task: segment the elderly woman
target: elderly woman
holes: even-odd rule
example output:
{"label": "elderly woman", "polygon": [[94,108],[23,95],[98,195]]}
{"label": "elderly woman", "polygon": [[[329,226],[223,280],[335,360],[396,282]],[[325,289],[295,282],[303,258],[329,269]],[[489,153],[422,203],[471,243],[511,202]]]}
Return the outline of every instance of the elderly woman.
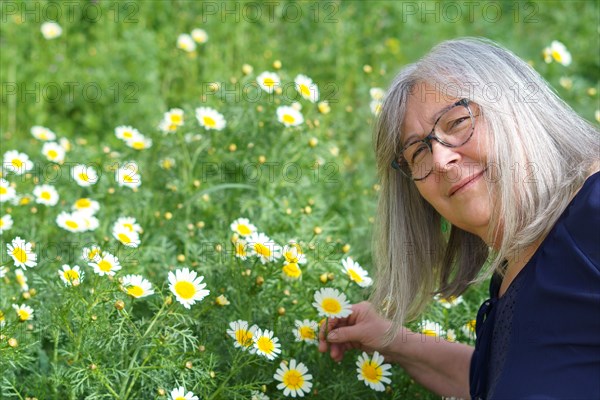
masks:
{"label": "elderly woman", "polygon": [[[353,312],[348,318],[330,321],[328,335],[321,334],[319,349],[339,361],[350,348],[381,352],[388,361],[399,363],[415,380],[439,395],[481,399],[600,399],[600,185],[599,132],[565,104],[530,66],[508,51],[485,39],[461,39],[441,43],[420,61],[403,69],[394,81],[384,101],[374,138],[381,187],[375,249],[378,278],[372,301],[353,305]],[[417,316],[436,293],[446,298],[459,295],[471,284],[492,276],[489,300],[482,305],[477,316],[475,348],[415,333],[402,326],[404,322]],[[442,233],[443,218],[452,225],[449,234]]]}

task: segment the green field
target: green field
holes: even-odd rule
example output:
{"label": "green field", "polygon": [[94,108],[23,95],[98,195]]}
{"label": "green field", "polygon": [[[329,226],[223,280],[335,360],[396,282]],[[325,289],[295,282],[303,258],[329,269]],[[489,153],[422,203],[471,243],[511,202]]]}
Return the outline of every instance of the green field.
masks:
{"label": "green field", "polygon": [[[295,359],[305,364],[313,378],[310,397],[326,399],[440,399],[413,382],[398,365],[392,368],[392,382],[379,394],[357,379],[356,362],[359,353],[349,353],[340,365],[318,352],[314,344],[294,341],[295,320],[321,320],[312,304],[315,290],[336,287],[354,304],[370,295],[344,274],[341,261],[350,256],[373,276],[370,240],[378,190],[371,138],[374,116],[370,89],[387,87],[401,67],[415,61],[442,40],[464,36],[484,36],[499,43],[533,65],[565,101],[585,118],[599,125],[600,32],[599,7],[596,1],[491,2],[311,1],[5,1],[0,2],[1,155],[13,150],[27,154],[33,167],[21,175],[5,158],[3,176],[16,194],[3,187],[0,217],[10,215],[13,227],[1,226],[0,326],[0,399],[170,399],[170,392],[181,385],[202,399],[250,399],[255,389],[272,399],[285,398],[273,377],[282,360]],[[282,276],[283,258],[263,263],[256,257],[236,258],[230,223],[244,217],[280,246],[296,240],[306,257],[300,280]],[[449,309],[434,301],[422,318],[439,323],[444,332],[453,329],[459,342],[473,343],[462,328],[473,319],[488,290],[484,284],[463,294],[463,302]],[[227,331],[231,322],[241,319],[274,332],[282,352],[273,360],[236,348]],[[188,267],[203,277],[210,294],[186,309],[169,288],[168,273]],[[60,228],[57,217],[85,197],[100,205],[88,230]],[[82,249],[96,245],[118,258],[122,268],[113,276],[101,275],[81,257]],[[42,151],[46,143],[30,133],[34,125],[49,128],[67,151],[62,162],[52,162]],[[8,247],[17,236],[33,245],[37,266],[19,269]],[[150,282],[155,294],[138,299],[123,290],[124,276],[138,273]],[[138,246],[132,247],[112,229],[119,217],[133,217],[140,226]],[[554,41],[563,42],[573,58],[570,65],[544,61],[543,50]],[[293,80],[300,74],[310,77],[320,90],[316,103],[298,94]],[[295,103],[304,120],[295,127],[278,122],[277,108]],[[177,47],[178,37],[201,28],[208,36],[190,52]],[[256,85],[257,77],[266,70],[279,75],[281,92],[269,93]],[[131,126],[152,142],[134,145],[116,137],[115,127]],[[165,134],[159,127],[165,113],[176,107],[183,111],[183,123]],[[79,265],[84,275],[78,284],[65,284],[57,272],[65,265]],[[200,121],[195,114],[200,106],[217,110],[227,123],[223,129],[206,129],[217,123],[214,116]],[[44,204],[33,190],[44,183],[53,186],[59,198],[55,205]],[[92,185],[81,184],[71,173],[77,164],[97,172]],[[49,40],[42,33],[42,23],[56,21],[63,33]],[[21,322],[12,304],[30,306],[34,317]],[[135,177],[128,187],[117,180]],[[27,289],[15,271],[22,270]],[[419,320],[408,325],[419,330]]]}

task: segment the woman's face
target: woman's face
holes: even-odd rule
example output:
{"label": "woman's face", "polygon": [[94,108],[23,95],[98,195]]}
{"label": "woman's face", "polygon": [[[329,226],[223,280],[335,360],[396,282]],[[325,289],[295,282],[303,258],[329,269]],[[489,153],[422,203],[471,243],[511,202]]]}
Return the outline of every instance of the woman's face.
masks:
{"label": "woman's face", "polygon": [[[487,133],[476,105],[470,104],[475,120],[475,130],[470,140],[461,146],[453,148],[447,147],[434,140],[431,143],[433,154],[433,170],[425,179],[414,182],[418,190],[425,200],[453,225],[478,236],[489,244],[488,230],[492,209],[492,203],[489,194],[487,176],[485,172],[487,163],[488,141]],[[434,91],[433,87],[420,85],[409,95],[405,117],[402,127],[402,146],[408,142],[424,138],[432,129],[439,111],[460,99],[446,97]]]}

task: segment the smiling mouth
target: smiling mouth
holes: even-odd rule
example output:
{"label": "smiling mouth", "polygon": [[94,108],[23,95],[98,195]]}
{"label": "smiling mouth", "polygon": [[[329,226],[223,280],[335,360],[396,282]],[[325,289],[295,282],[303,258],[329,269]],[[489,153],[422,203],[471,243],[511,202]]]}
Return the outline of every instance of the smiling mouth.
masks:
{"label": "smiling mouth", "polygon": [[470,179],[459,186],[455,188],[451,189],[450,193],[449,193],[448,197],[451,197],[481,177],[487,170],[487,168],[475,175]]}

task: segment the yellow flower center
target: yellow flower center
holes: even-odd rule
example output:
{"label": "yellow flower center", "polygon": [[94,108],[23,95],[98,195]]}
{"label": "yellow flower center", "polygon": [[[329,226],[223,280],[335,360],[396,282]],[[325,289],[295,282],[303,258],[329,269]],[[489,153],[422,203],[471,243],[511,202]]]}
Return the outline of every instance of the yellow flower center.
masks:
{"label": "yellow flower center", "polygon": [[294,263],[289,263],[282,268],[283,272],[288,276],[292,278],[297,278],[301,276],[302,272],[299,267],[298,264]]}
{"label": "yellow flower center", "polygon": [[552,56],[557,62],[561,62],[562,58],[562,54],[559,52],[555,50],[552,51]]}
{"label": "yellow flower center", "polygon": [[438,335],[436,331],[431,329],[423,329],[422,332],[424,334],[427,336],[437,337]]}
{"label": "yellow flower center", "polygon": [[20,286],[24,286],[26,284],[25,277],[24,275],[18,274],[20,275],[16,275],[16,279]]}
{"label": "yellow flower center", "polygon": [[260,255],[266,258],[268,258],[271,256],[271,252],[269,248],[263,244],[261,243],[257,243],[255,244],[254,245],[254,250]]}
{"label": "yellow flower center", "polygon": [[178,114],[171,114],[170,119],[172,124],[181,124],[183,120],[182,116]]}
{"label": "yellow flower center", "polygon": [[85,172],[81,172],[79,175],[79,178],[84,181],[88,182],[89,181],[89,177],[88,176]]}
{"label": "yellow flower center", "polygon": [[22,321],[28,320],[30,317],[30,313],[25,310],[21,309],[17,311],[19,318]]}
{"label": "yellow flower center", "polygon": [[284,114],[282,120],[283,118],[283,121],[289,124],[291,124],[295,122],[295,121],[294,117],[288,114]]}
{"label": "yellow flower center", "polygon": [[298,390],[302,387],[304,383],[304,379],[302,375],[299,371],[295,370],[289,370],[284,374],[283,379],[284,384],[287,388],[292,389]]}
{"label": "yellow flower center", "polygon": [[236,340],[237,342],[246,347],[249,347],[252,343],[252,334],[248,331],[244,329],[239,329],[235,332]]}
{"label": "yellow flower center", "polygon": [[140,286],[134,285],[127,287],[127,293],[132,296],[135,297],[139,297],[143,295],[144,293],[144,291]]}
{"label": "yellow flower center", "polygon": [[145,143],[142,141],[132,142],[132,148],[137,149],[135,150],[140,150],[145,148]]}
{"label": "yellow flower center", "polygon": [[208,127],[213,128],[216,126],[216,121],[212,118],[208,116],[204,116],[203,119],[204,125]]}
{"label": "yellow flower center", "polygon": [[265,78],[263,81],[263,85],[267,87],[271,88],[275,86],[276,82],[274,79],[270,78]]}
{"label": "yellow flower center", "polygon": [[176,400],[186,400],[186,398],[181,396],[179,396],[174,399]]}
{"label": "yellow flower center", "polygon": [[308,86],[304,84],[300,84],[300,93],[305,97],[309,97],[311,94],[311,92]]}
{"label": "yellow flower center", "polygon": [[475,331],[476,324],[476,320],[474,319],[472,320],[471,320],[466,324],[469,330],[473,332]]}
{"label": "yellow flower center", "polygon": [[253,232],[252,231],[248,226],[243,224],[239,224],[237,228],[239,234],[244,235],[249,235]]}
{"label": "yellow flower center", "polygon": [[367,361],[363,363],[361,370],[363,375],[367,380],[371,382],[378,383],[382,376],[382,371],[380,366],[375,363],[371,361]]}
{"label": "yellow flower center", "polygon": [[54,150],[49,150],[47,154],[49,158],[53,159],[57,157],[58,155],[58,153]]}
{"label": "yellow flower center", "polygon": [[71,282],[75,280],[79,279],[79,275],[77,272],[77,271],[71,269],[64,272],[63,275],[66,280]]}
{"label": "yellow flower center", "polygon": [[65,225],[72,229],[76,229],[78,228],[78,224],[75,221],[71,220],[67,220],[65,223]]}
{"label": "yellow flower center", "polygon": [[324,310],[328,313],[332,314],[336,314],[340,312],[342,309],[340,302],[337,299],[333,298],[324,298],[322,302],[322,306]]}
{"label": "yellow flower center", "polygon": [[357,282],[357,283],[361,283],[363,280],[363,279],[355,270],[351,269],[349,269],[348,272],[348,274],[351,280]]}
{"label": "yellow flower center", "polygon": [[297,254],[295,254],[292,250],[284,252],[284,258],[290,263],[298,263],[298,259]]}
{"label": "yellow flower center", "polygon": [[23,164],[23,163],[20,159],[16,158],[12,160],[12,164],[17,168],[21,168]]}
{"label": "yellow flower center", "polygon": [[39,139],[43,140],[47,140],[48,138],[48,136],[46,132],[43,132],[39,133]]}
{"label": "yellow flower center", "polygon": [[0,187],[0,195],[3,195],[7,193],[8,191],[5,187],[1,186]]}
{"label": "yellow flower center", "polygon": [[122,233],[120,233],[118,234],[118,238],[122,243],[126,244],[131,243],[131,239],[129,237]]}
{"label": "yellow flower center", "polygon": [[127,139],[131,138],[133,137],[133,133],[130,131],[124,131],[122,134],[123,137]]}
{"label": "yellow flower center", "polygon": [[311,327],[307,326],[302,326],[299,330],[299,336],[303,339],[315,340],[316,336],[315,332]]}
{"label": "yellow flower center", "polygon": [[128,223],[124,223],[123,225],[122,223],[122,226],[128,228],[126,229],[130,229],[128,230],[132,232],[134,231],[133,224]]}
{"label": "yellow flower center", "polygon": [[97,255],[99,255],[100,250],[99,250],[94,249],[89,252],[88,257],[89,260],[93,260]]}
{"label": "yellow flower center", "polygon": [[123,181],[128,183],[132,183],[133,182],[133,178],[132,177],[128,175],[124,175],[123,177]]}
{"label": "yellow flower center", "polygon": [[21,263],[25,263],[27,260],[27,254],[25,250],[20,247],[15,247],[13,250],[12,255]]}
{"label": "yellow flower center", "polygon": [[240,256],[244,257],[247,254],[245,249],[245,245],[242,243],[239,242],[235,244],[235,250],[237,255]]}
{"label": "yellow flower center", "polygon": [[25,205],[29,203],[30,202],[30,198],[28,197],[23,197],[20,201],[20,205]]}
{"label": "yellow flower center", "polygon": [[0,219],[0,228],[4,226],[4,220],[2,219]]}
{"label": "yellow flower center", "polygon": [[107,272],[111,271],[112,267],[112,265],[109,261],[103,260],[101,260],[98,264],[99,269],[103,271],[103,272]]}
{"label": "yellow flower center", "polygon": [[257,343],[258,349],[267,354],[271,354],[273,351],[275,346],[274,345],[270,338],[263,336],[262,337],[258,339]]}
{"label": "yellow flower center", "polygon": [[51,194],[48,192],[42,192],[40,196],[42,199],[46,200],[50,200],[51,198]]}
{"label": "yellow flower center", "polygon": [[79,209],[88,208],[90,207],[92,203],[91,202],[88,198],[80,198],[82,199],[78,199],[75,203],[75,207]]}
{"label": "yellow flower center", "polygon": [[182,298],[187,300],[192,298],[196,293],[196,291],[195,287],[192,283],[185,281],[180,281],[175,284],[174,288],[176,293]]}

